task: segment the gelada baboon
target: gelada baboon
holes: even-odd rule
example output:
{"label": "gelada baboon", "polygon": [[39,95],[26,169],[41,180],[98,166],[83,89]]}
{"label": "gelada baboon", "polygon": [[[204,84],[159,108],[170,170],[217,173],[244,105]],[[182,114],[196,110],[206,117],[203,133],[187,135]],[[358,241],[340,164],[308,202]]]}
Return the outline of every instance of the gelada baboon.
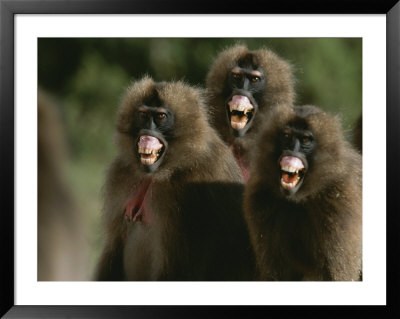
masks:
{"label": "gelada baboon", "polygon": [[208,124],[200,91],[181,82],[156,83],[148,76],[128,88],[119,111],[117,121],[117,141],[119,153],[109,169],[105,187],[105,224],[107,232],[105,247],[98,266],[97,280],[248,280],[253,272],[254,263],[251,246],[241,206],[243,188],[241,172],[228,148]]}
{"label": "gelada baboon", "polygon": [[313,106],[289,107],[281,107],[275,109],[256,141],[255,160],[251,167],[252,172],[246,187],[244,199],[245,215],[255,253],[261,280],[325,280],[348,281],[359,280],[361,270],[362,250],[362,157],[344,140],[338,118],[325,113]]}
{"label": "gelada baboon", "polygon": [[273,106],[284,104],[292,105],[294,101],[294,82],[291,66],[285,61],[268,49],[263,49],[251,51],[244,45],[237,45],[222,51],[213,63],[206,80],[207,100],[212,126],[216,128],[222,138],[232,149],[246,181],[248,178],[249,158],[248,154],[252,147],[255,136],[265,117]]}
{"label": "gelada baboon", "polygon": [[38,96],[38,281],[47,281],[86,280],[89,274],[87,261],[88,253],[88,243],[84,238],[84,221],[77,202],[66,177],[66,166],[68,154],[64,132],[64,127],[54,99],[42,89],[38,89]]}

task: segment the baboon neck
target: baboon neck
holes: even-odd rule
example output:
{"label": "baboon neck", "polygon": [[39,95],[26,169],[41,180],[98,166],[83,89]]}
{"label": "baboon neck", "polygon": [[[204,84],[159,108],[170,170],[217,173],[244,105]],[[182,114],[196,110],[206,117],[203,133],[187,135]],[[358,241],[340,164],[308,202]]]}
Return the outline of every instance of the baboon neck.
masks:
{"label": "baboon neck", "polygon": [[245,182],[247,182],[249,178],[249,164],[245,158],[244,155],[244,150],[242,146],[239,144],[235,143],[230,146],[230,149],[234,156],[236,160],[236,161],[240,168]]}

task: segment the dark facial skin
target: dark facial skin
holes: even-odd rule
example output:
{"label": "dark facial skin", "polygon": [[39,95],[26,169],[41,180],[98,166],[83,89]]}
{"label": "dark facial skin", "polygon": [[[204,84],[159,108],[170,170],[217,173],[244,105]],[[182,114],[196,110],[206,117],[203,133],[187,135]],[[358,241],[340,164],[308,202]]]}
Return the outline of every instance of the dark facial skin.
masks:
{"label": "dark facial skin", "polygon": [[280,186],[283,193],[288,196],[295,194],[300,189],[312,159],[312,155],[316,145],[313,135],[306,127],[305,123],[294,123],[285,127],[279,136],[278,148],[277,153],[279,167],[281,171],[280,178]]}
{"label": "dark facial skin", "polygon": [[[240,61],[237,66],[233,67],[231,71],[228,75],[226,81],[225,93],[227,109],[227,116],[228,124],[231,128],[234,135],[238,137],[245,135],[252,125],[252,121],[258,110],[258,101],[261,99],[265,85],[266,80],[263,72],[256,64],[253,57],[250,53],[244,60]],[[237,108],[232,111],[230,102],[234,96],[240,96],[245,97],[249,100],[245,100],[246,106]],[[240,124],[232,124],[232,115],[236,121],[241,122]],[[231,104],[238,104],[236,103],[231,101]]]}
{"label": "dark facial skin", "polygon": [[[132,135],[137,138],[135,146],[138,158],[141,160],[143,168],[148,172],[153,172],[161,165],[168,148],[168,141],[172,138],[172,134],[174,125],[174,115],[167,106],[162,106],[160,102],[157,98],[152,98],[151,100],[147,101],[135,110],[132,128]],[[155,137],[159,142],[157,147],[154,147],[151,154],[143,154],[145,148],[152,149],[149,147],[143,147],[147,144],[140,144],[141,137]],[[162,147],[160,149],[156,150],[158,147]],[[149,153],[148,149],[145,153]],[[143,159],[147,157],[150,159]]]}

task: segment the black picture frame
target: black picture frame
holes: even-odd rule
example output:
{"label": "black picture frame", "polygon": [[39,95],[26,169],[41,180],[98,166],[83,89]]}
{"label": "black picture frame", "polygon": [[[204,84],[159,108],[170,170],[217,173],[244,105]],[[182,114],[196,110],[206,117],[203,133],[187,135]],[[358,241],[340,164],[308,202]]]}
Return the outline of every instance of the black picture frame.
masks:
{"label": "black picture frame", "polygon": [[[380,0],[370,1],[363,0],[347,1],[309,1],[282,1],[271,3],[264,1],[259,4],[253,1],[247,9],[243,3],[237,4],[231,1],[226,8],[226,2],[220,3],[207,0],[199,2],[187,1],[140,0],[136,1],[118,0],[55,0],[51,1],[21,0],[0,0],[1,37],[0,59],[0,177],[2,188],[0,195],[1,203],[0,236],[2,245],[1,252],[1,302],[0,314],[6,318],[135,318],[159,318],[170,317],[201,318],[213,316],[220,318],[267,316],[278,315],[283,318],[290,314],[299,317],[309,317],[321,312],[336,317],[349,317],[367,315],[377,318],[390,318],[399,316],[398,295],[399,278],[398,274],[399,263],[396,257],[396,244],[400,242],[398,229],[399,225],[397,214],[400,207],[395,184],[399,176],[399,145],[400,127],[399,123],[400,89],[399,61],[400,53],[400,3],[396,0],[384,1]],[[387,97],[386,140],[387,152],[386,156],[387,196],[387,306],[288,306],[228,306],[49,306],[15,306],[14,301],[14,179],[15,175],[14,136],[14,19],[16,14],[40,14],[128,14],[132,13],[137,14],[216,14],[220,13],[273,14],[283,13],[348,14],[386,14],[387,28]],[[377,105],[377,110],[383,107]],[[381,214],[385,212],[375,212]]]}

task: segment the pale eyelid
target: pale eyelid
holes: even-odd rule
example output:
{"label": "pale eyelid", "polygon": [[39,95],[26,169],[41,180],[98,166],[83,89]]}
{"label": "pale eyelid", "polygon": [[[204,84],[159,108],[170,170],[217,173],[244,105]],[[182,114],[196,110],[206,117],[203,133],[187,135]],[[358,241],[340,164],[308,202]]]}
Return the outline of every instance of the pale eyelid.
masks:
{"label": "pale eyelid", "polygon": [[255,71],[251,72],[250,71],[250,75],[254,77],[257,77],[261,79],[262,77],[262,76],[261,72]]}
{"label": "pale eyelid", "polygon": [[242,70],[240,68],[236,67],[235,67],[230,71],[233,73],[237,74],[241,74],[242,72]]}
{"label": "pale eyelid", "polygon": [[138,112],[142,112],[146,113],[147,112],[147,108],[143,107],[138,107],[137,111],[138,109]]}
{"label": "pale eyelid", "polygon": [[162,107],[157,108],[157,111],[156,111],[158,114],[161,113],[167,114],[168,111],[166,111],[168,110]]}

